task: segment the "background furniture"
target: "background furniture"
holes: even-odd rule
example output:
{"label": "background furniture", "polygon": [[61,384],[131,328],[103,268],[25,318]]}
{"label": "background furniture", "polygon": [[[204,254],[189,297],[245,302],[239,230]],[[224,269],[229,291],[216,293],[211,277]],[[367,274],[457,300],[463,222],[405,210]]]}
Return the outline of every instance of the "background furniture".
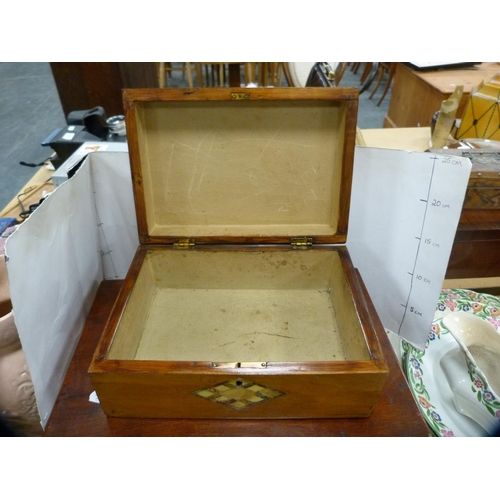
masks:
{"label": "background furniture", "polygon": [[429,126],[434,113],[440,110],[442,101],[450,97],[457,85],[464,85],[464,91],[457,114],[458,119],[462,116],[464,109],[472,88],[480,83],[486,78],[490,78],[500,71],[500,63],[482,63],[476,66],[477,69],[455,69],[436,71],[417,71],[402,63],[397,63],[395,68],[394,81],[389,107],[384,122],[384,127],[425,127]]}
{"label": "background furniture", "polygon": [[[282,64],[284,73],[288,86],[295,87],[305,87],[312,69],[316,62],[286,62]],[[346,70],[350,63],[348,62],[327,62],[335,73],[335,85],[340,87],[340,82]],[[354,69],[354,65],[353,67],[350,69]]]}
{"label": "background furniture", "polygon": [[200,62],[194,63],[194,67],[197,79],[196,87],[215,86],[239,87],[241,84],[241,67],[242,63],[238,62]]}
{"label": "background furniture", "polygon": [[[495,294],[500,285],[500,209],[486,209],[478,207],[463,209],[460,218],[447,269],[445,286],[452,288],[470,288]],[[429,126],[415,128],[357,130],[356,144],[361,146],[376,147],[414,151],[424,151],[428,149],[431,135]]]}
{"label": "background furniture", "polygon": [[60,62],[56,63],[52,62],[51,67],[65,117],[70,111],[90,109],[100,105],[105,109],[107,116],[119,115],[124,113],[121,92],[123,88],[153,88],[158,87],[158,77],[156,63],[142,63],[84,62],[72,63]]}
{"label": "background furniture", "polygon": [[40,200],[44,192],[52,192],[54,189],[54,185],[51,178],[54,172],[43,166],[36,170],[32,177],[19,192],[0,212],[0,217],[8,218],[9,217],[16,218],[19,222],[23,222],[19,215],[22,211],[27,210],[31,204],[39,203]]}
{"label": "background furniture", "polygon": [[171,74],[175,71],[182,73],[182,79],[186,78],[189,87],[237,87],[247,85],[251,83],[264,87],[268,86],[279,87],[284,83],[283,72],[283,65],[286,63],[278,62],[185,62],[183,63],[158,63],[158,79],[160,87],[168,87],[169,83],[166,75]]}
{"label": "background furniture", "polygon": [[283,67],[284,63],[280,62],[244,62],[244,74],[245,84],[255,83],[259,86],[267,87],[265,86],[281,87],[283,83],[283,77],[284,71]]}
{"label": "background furniture", "polygon": [[385,86],[382,94],[376,106],[380,106],[390,88],[395,72],[397,63],[393,62],[381,62],[377,64],[379,64],[377,81],[375,87],[369,97],[371,99],[378,89],[383,79],[385,74],[387,74],[387,78]]}
{"label": "background furniture", "polygon": [[[284,65],[284,70],[287,82],[290,87],[305,87],[309,76],[316,62],[285,62]],[[337,62],[327,62],[335,72],[338,65]],[[337,85],[338,80],[337,75],[335,75],[335,81]]]}
{"label": "background furniture", "polygon": [[171,74],[175,71],[180,71],[182,74],[182,78],[184,78],[187,72],[188,80],[191,76],[191,88],[192,86],[192,70],[191,63],[185,62],[180,64],[180,66],[173,66],[171,62],[157,62],[158,76],[158,86],[161,88],[168,86],[168,77],[169,73]]}

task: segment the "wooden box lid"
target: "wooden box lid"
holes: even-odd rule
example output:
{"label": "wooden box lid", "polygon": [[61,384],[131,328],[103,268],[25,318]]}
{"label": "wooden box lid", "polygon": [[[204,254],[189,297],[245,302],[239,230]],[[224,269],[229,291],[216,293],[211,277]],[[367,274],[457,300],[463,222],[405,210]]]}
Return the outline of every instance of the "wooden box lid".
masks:
{"label": "wooden box lid", "polygon": [[358,102],[358,90],[354,88],[212,88],[208,89],[124,89],[124,102],[139,233],[141,244],[168,244],[180,239],[193,238],[199,243],[289,243],[291,238],[309,236],[317,243],[346,243]]}

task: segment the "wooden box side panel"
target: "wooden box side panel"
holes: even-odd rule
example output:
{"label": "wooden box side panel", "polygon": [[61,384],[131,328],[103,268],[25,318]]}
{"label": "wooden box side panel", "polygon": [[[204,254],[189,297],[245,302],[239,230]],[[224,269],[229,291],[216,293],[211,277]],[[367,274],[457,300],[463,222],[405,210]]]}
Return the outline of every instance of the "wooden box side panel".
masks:
{"label": "wooden box side panel", "polygon": [[342,260],[346,259],[345,252],[342,252],[339,259],[335,259],[332,284],[330,291],[335,308],[336,318],[340,329],[344,332],[343,339],[344,351],[347,359],[358,360],[369,359],[370,354],[367,348],[366,340],[363,331],[361,320],[358,315],[353,298],[355,294],[360,293],[360,289],[356,288],[354,282],[349,285],[347,276],[342,265]]}
{"label": "wooden box side panel", "polygon": [[346,248],[340,248],[339,252],[344,273],[350,289],[350,295],[353,301],[359,323],[363,331],[364,339],[363,345],[367,345],[370,357],[381,370],[387,371],[387,366],[380,342],[380,337],[384,336],[387,334],[359,272],[353,265],[351,258]]}
{"label": "wooden box side panel", "polygon": [[[371,414],[384,385],[386,374],[375,370],[370,373],[306,375],[275,375],[271,377],[259,375],[205,375],[142,373],[91,373],[91,380],[99,396],[103,410],[110,416],[162,418],[220,418],[243,419],[274,418],[325,418],[366,417]],[[241,397],[236,390],[225,399],[223,395],[227,388],[235,385],[239,381],[247,387]],[[236,404],[227,404],[229,399],[236,396]],[[238,395],[243,401],[238,409]]]}
{"label": "wooden box side panel", "polygon": [[146,259],[143,260],[142,252],[138,258],[143,262],[140,270],[137,275],[133,288],[133,294],[123,309],[120,321],[120,340],[112,343],[110,347],[108,357],[119,359],[134,359],[141,339],[139,332],[143,331],[146,318],[145,312],[149,310],[152,301],[156,290],[155,279],[154,275],[150,262]]}

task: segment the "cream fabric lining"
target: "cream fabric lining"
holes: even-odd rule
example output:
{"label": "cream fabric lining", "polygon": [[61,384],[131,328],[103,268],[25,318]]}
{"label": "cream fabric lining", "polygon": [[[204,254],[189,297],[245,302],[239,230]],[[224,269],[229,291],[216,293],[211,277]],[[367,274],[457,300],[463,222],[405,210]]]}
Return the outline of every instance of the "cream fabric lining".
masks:
{"label": "cream fabric lining", "polygon": [[195,101],[191,102],[155,102],[137,103],[138,134],[149,234],[153,236],[262,236],[335,235],[338,222],[346,104],[337,102],[281,101],[253,102]]}
{"label": "cream fabric lining", "polygon": [[333,361],[369,359],[369,354],[337,252],[333,250],[285,251],[186,251],[166,250],[149,251],[119,325],[108,358],[115,359],[240,362],[275,361]]}

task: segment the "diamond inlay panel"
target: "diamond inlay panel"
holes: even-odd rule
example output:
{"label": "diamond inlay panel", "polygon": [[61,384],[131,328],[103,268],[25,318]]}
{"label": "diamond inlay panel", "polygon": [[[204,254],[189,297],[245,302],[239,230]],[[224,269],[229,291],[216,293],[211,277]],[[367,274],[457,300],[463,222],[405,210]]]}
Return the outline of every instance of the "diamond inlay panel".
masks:
{"label": "diamond inlay panel", "polygon": [[215,386],[202,389],[192,393],[207,400],[228,406],[234,409],[239,410],[244,409],[257,404],[272,400],[285,394],[274,389],[261,386],[245,379],[238,378],[238,379],[231,380]]}

